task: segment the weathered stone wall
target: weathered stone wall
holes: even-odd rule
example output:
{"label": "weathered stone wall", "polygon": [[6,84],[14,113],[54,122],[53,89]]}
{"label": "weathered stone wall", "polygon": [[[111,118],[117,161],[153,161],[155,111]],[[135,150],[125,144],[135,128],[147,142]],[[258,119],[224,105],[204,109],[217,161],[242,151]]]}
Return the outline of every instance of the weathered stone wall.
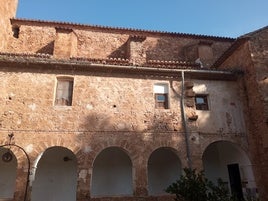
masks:
{"label": "weathered stone wall", "polygon": [[260,168],[260,184],[262,192],[262,196],[263,200],[268,200],[268,178],[267,174],[268,158],[267,154],[268,150],[268,48],[267,44],[268,36],[268,31],[267,29],[253,36],[250,41],[251,58],[253,63],[252,67],[255,71],[253,76],[247,80],[249,103],[249,107],[251,114],[251,120],[253,124],[254,129],[251,134],[256,140],[257,153],[256,157],[258,158],[259,162],[258,168]]}
{"label": "weathered stone wall", "polygon": [[[187,161],[184,129],[182,125],[180,106],[181,80],[170,78],[150,78],[145,75],[126,77],[119,74],[82,72],[77,71],[69,74],[58,70],[48,72],[41,70],[33,70],[23,71],[14,69],[13,71],[5,70],[0,73],[1,82],[0,86],[3,90],[0,96],[1,104],[0,109],[1,113],[0,120],[1,135],[5,141],[1,141],[1,145],[8,141],[5,136],[12,131],[15,135],[14,142],[24,148],[30,156],[32,167],[37,159],[46,149],[55,146],[66,147],[76,155],[78,164],[78,179],[77,194],[78,200],[87,200],[90,195],[91,177],[94,159],[103,150],[108,147],[120,147],[128,153],[133,163],[134,198],[128,198],[132,200],[141,196],[145,200],[161,199],[161,197],[148,197],[147,164],[151,153],[158,148],[165,147],[174,149],[181,161],[183,167],[188,166]],[[197,122],[190,120],[186,120],[190,130],[189,134],[191,155],[194,168],[203,169],[202,158],[203,153],[208,145],[219,140],[226,140],[238,144],[247,152],[246,138],[236,132],[243,132],[243,128],[231,131],[227,128],[219,131],[222,124],[222,120],[213,119],[217,114],[216,105],[211,104],[211,110],[206,113],[213,112],[212,116],[208,118],[207,114],[199,114]],[[228,81],[190,80],[197,87],[203,85],[207,87],[212,101],[217,97],[219,103],[229,105],[235,98],[235,104],[242,107],[240,101],[241,97],[239,93],[240,88],[233,82]],[[69,76],[74,78],[73,106],[54,106],[54,99],[57,76]],[[170,110],[155,109],[153,87],[154,83],[165,83],[169,85]],[[23,182],[26,178],[27,168],[25,157],[20,151],[12,148],[18,158],[18,176],[15,196],[17,201],[23,198]],[[205,119],[209,121],[213,120],[208,129],[199,125]],[[221,90],[210,90],[220,85],[225,92],[229,91],[231,95],[222,94]],[[232,105],[225,108],[227,113],[236,113]],[[190,109],[195,112],[195,107]],[[221,102],[223,98],[225,102]]]}
{"label": "weathered stone wall", "polygon": [[10,18],[14,18],[16,14],[17,4],[18,4],[18,0],[1,0],[0,3],[0,22],[1,26],[0,37],[0,50],[1,52],[5,51],[5,52],[7,51],[8,43],[8,38],[12,36],[12,28],[10,22]]}
{"label": "weathered stone wall", "polygon": [[[133,79],[130,84],[129,78],[119,77],[112,77],[108,74],[96,75],[92,74],[80,75],[73,74],[68,76],[74,77],[74,86],[73,103],[71,107],[65,107],[53,106],[54,102],[54,95],[57,75],[61,76],[64,74],[50,74],[26,72],[24,73],[5,73],[1,72],[1,86],[3,90],[1,94],[1,99],[6,103],[1,105],[1,111],[3,111],[1,122],[2,128],[9,129],[18,129],[53,130],[57,129],[72,130],[108,130],[141,131],[153,129],[157,127],[158,119],[166,119],[167,123],[164,129],[169,131],[180,130],[180,114],[178,111],[179,101],[172,91],[170,93],[170,109],[165,111],[161,110],[155,110],[153,88],[153,83],[165,83],[169,84],[169,80]],[[179,83],[175,81],[172,87],[179,92]],[[50,114],[44,119],[40,114]]]}
{"label": "weathered stone wall", "polygon": [[261,200],[268,200],[268,187],[267,182],[268,178],[263,179],[266,177],[267,161],[267,133],[268,129],[267,118],[268,117],[267,108],[267,80],[268,73],[267,66],[268,63],[267,58],[267,40],[268,36],[267,31],[263,31],[254,36],[247,42],[245,42],[241,45],[236,50],[219,68],[238,69],[245,71],[244,78],[245,87],[247,94],[247,99],[248,109],[245,114],[247,117],[247,122],[249,145],[254,164],[256,164],[255,169],[256,179],[260,190]]}
{"label": "weathered stone wall", "polygon": [[52,56],[54,49],[54,43],[56,36],[56,32],[55,28],[36,26],[30,26],[27,25],[23,26],[19,26],[19,37],[17,38],[11,37],[9,40],[9,44],[7,50],[8,52],[21,53],[38,53],[51,54]]}
{"label": "weathered stone wall", "polygon": [[122,33],[123,34],[118,33],[104,32],[96,31],[78,30],[73,31],[77,34],[78,42],[77,47],[78,57],[93,58],[126,58],[127,45],[126,44],[129,37],[129,35]]}
{"label": "weathered stone wall", "polygon": [[196,110],[196,114],[199,116],[196,122],[196,126],[199,132],[205,133],[209,133],[212,131],[216,131],[219,133],[231,134],[234,133],[241,134],[245,135],[246,130],[244,122],[243,112],[244,108],[243,99],[243,89],[235,82],[229,81],[214,81],[194,80],[194,85],[193,89],[196,94],[208,94],[208,100],[209,110]]}
{"label": "weathered stone wall", "polygon": [[[24,148],[29,156],[31,164],[31,172],[35,170],[38,159],[44,151],[55,146],[69,148],[75,155],[78,163],[77,200],[82,201],[91,199],[90,191],[92,171],[94,160],[103,149],[110,147],[118,147],[127,153],[132,162],[133,168],[133,197],[113,198],[93,198],[93,200],[146,200],[159,201],[173,199],[168,196],[148,196],[148,160],[153,151],[162,147],[170,148],[179,158],[183,167],[188,167],[186,142],[181,110],[181,79],[162,76],[153,76],[142,72],[139,74],[117,73],[112,70],[102,71],[84,71],[73,68],[67,71],[65,67],[69,66],[68,61],[70,57],[97,59],[117,58],[126,59],[135,65],[145,65],[149,60],[182,61],[194,62],[199,58],[204,67],[210,67],[231,44],[234,40],[223,38],[141,31],[95,27],[45,22],[25,21],[18,21],[12,25],[19,28],[18,38],[12,36],[9,18],[14,16],[13,8],[17,7],[14,2],[8,4],[0,2],[8,7],[0,7],[0,16],[3,21],[4,30],[0,29],[0,39],[5,42],[0,45],[0,50],[6,52],[28,54],[47,54],[52,55],[50,62],[64,61],[66,66],[60,66],[56,65],[47,69],[36,64],[32,66],[27,62],[24,67],[10,68],[2,64],[0,74],[0,102],[0,144],[8,143],[7,135],[13,132],[15,137],[12,141]],[[250,126],[249,122],[253,120],[256,124],[263,116],[259,116],[259,110],[248,112],[245,106],[257,103],[252,97],[267,93],[267,78],[260,73],[264,62],[259,60],[254,63],[261,70],[256,73],[249,55],[249,48],[246,43],[223,64],[221,68],[237,66],[247,70],[245,77],[248,81],[246,87],[250,95],[248,102],[244,100],[244,85],[239,81],[187,80],[184,96],[185,100],[186,124],[188,131],[190,155],[194,168],[203,169],[202,156],[207,147],[212,143],[226,140],[238,145],[248,154],[247,139],[251,140],[251,149],[263,157],[265,152],[257,151],[257,137],[248,138],[244,135],[259,131],[259,136],[263,136],[263,128],[258,130],[256,125]],[[73,101],[71,106],[54,106],[57,78],[62,76],[74,78]],[[23,153],[19,149],[12,147],[12,150],[18,161],[18,168],[16,184],[15,201],[23,200],[28,165]],[[169,86],[169,109],[155,109],[155,99],[152,86],[163,82]],[[210,111],[196,111],[194,100],[195,93],[208,94]],[[258,58],[263,58],[267,53],[265,48],[261,52],[257,52]],[[247,121],[249,132],[247,133],[244,125],[244,116]],[[259,184],[263,170],[258,169]],[[265,36],[255,48],[260,49]],[[253,90],[260,87],[261,94]],[[260,82],[255,82],[256,75]],[[30,185],[29,198],[32,189]],[[246,111],[244,115],[240,111]],[[260,161],[256,160],[258,165]]]}
{"label": "weathered stone wall", "polygon": [[[178,35],[163,34],[157,33],[150,33],[145,35],[145,33],[138,33],[138,37],[142,37],[142,41],[133,41],[130,46],[129,39],[137,34],[135,31],[126,31],[113,29],[91,28],[77,28],[69,29],[69,32],[75,37],[65,38],[65,39],[56,34],[56,30],[65,29],[54,27],[48,23],[40,27],[40,24],[34,25],[28,23],[15,25],[20,27],[19,34],[19,38],[10,38],[8,51],[19,53],[37,53],[54,54],[54,56],[58,58],[60,57],[58,48],[61,48],[60,52],[64,55],[64,52],[72,52],[72,54],[65,55],[71,57],[80,57],[94,59],[102,59],[113,58],[130,59],[134,64],[141,65],[150,60],[183,61],[195,62],[199,57],[204,64],[204,67],[208,67],[232,44],[232,39],[224,39],[218,40],[214,38],[206,38],[204,39],[196,37],[191,38]],[[204,43],[209,43],[209,50],[200,47]],[[137,54],[138,58],[136,60],[133,55],[128,54],[136,52],[140,52]],[[207,51],[210,51],[210,56],[207,58]],[[128,48],[134,48],[134,52],[129,50]]]}

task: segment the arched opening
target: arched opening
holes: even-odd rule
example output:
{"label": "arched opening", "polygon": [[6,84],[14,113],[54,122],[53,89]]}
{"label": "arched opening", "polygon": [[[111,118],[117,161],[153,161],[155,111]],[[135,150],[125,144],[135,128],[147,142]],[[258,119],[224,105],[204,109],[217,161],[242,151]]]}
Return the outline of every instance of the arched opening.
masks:
{"label": "arched opening", "polygon": [[99,153],[95,160],[93,165],[93,169],[91,185],[91,194],[93,197],[110,196],[120,196],[133,195],[132,178],[132,163],[128,155],[124,151],[119,148],[115,147],[111,147],[105,149]]}
{"label": "arched opening", "polygon": [[0,148],[0,194],[0,199],[5,198],[13,198],[14,196],[14,192],[16,183],[17,167],[17,160],[15,156],[12,151],[6,148]]}
{"label": "arched opening", "polygon": [[256,192],[256,186],[254,177],[252,169],[252,165],[248,157],[244,151],[238,146],[230,142],[224,141],[219,141],[209,145],[206,149],[203,155],[203,163],[204,167],[205,175],[208,179],[216,183],[220,177],[232,193],[237,194],[242,200],[243,192],[251,196],[255,196]]}
{"label": "arched opening", "polygon": [[38,162],[34,180],[32,185],[32,201],[57,201],[61,200],[68,201],[76,201],[77,165],[77,161],[75,155],[71,151],[66,148],[62,147],[51,147],[46,150],[43,154]]}
{"label": "arched opening", "polygon": [[159,148],[152,153],[148,161],[148,186],[149,194],[152,195],[158,195],[165,194],[165,189],[172,183],[179,179],[182,171],[180,159],[178,157],[170,148]]}

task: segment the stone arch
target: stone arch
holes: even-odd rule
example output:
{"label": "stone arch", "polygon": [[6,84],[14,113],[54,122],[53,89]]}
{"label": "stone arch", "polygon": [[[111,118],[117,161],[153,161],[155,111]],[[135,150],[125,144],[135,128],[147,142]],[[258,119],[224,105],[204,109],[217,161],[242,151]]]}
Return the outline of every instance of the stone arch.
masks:
{"label": "stone arch", "polygon": [[48,201],[46,200],[55,201],[61,200],[70,201],[76,201],[77,171],[77,160],[75,154],[70,150],[64,147],[54,146],[56,147],[51,147],[45,150],[36,161],[36,171],[33,179],[32,188],[32,201]]}
{"label": "stone arch", "polygon": [[133,195],[133,174],[132,161],[128,154],[126,150],[120,147],[115,146],[111,146],[102,150],[96,157],[93,163],[93,166],[91,182],[91,194],[93,197],[114,196],[129,196]]}
{"label": "stone arch", "polygon": [[90,164],[92,165],[91,167],[93,168],[93,164],[97,156],[104,150],[111,147],[116,147],[120,149],[128,155],[132,162],[133,163],[138,154],[137,153],[135,146],[134,146],[130,143],[128,141],[119,139],[119,140],[111,142],[109,141],[97,141],[96,143],[92,144],[92,148],[91,146],[92,151],[90,153]]}
{"label": "stone arch", "polygon": [[200,151],[202,156],[208,146],[214,143],[221,142],[228,142],[232,143],[236,145],[246,153],[248,153],[248,147],[246,141],[245,142],[244,138],[240,138],[226,137],[218,139],[220,138],[217,136],[215,137],[214,137],[207,139],[203,141],[202,140],[201,149]]}
{"label": "stone arch", "polygon": [[65,147],[69,150],[73,152],[75,154],[79,154],[80,152],[80,147],[78,143],[76,143],[68,141],[65,142],[62,138],[56,136],[52,136],[54,137],[49,141],[44,142],[42,141],[38,142],[37,140],[36,144],[33,144],[34,150],[33,154],[34,153],[38,153],[39,154],[44,152],[48,149],[54,147]]}
{"label": "stone arch", "polygon": [[148,174],[148,189],[149,195],[160,195],[165,194],[164,188],[165,190],[171,183],[176,181],[180,176],[182,171],[182,167],[180,158],[179,158],[177,150],[174,149],[170,147],[162,147],[155,149],[151,154],[148,160],[148,166],[147,164]]}
{"label": "stone arch", "polygon": [[234,191],[233,182],[231,178],[230,171],[230,166],[234,165],[238,168],[238,173],[240,178],[243,185],[244,191],[255,191],[256,189],[255,179],[253,174],[252,165],[250,160],[243,148],[237,144],[229,141],[215,141],[207,146],[202,156],[203,165],[206,177],[210,180],[216,183],[218,178],[220,178],[229,186],[230,191]]}
{"label": "stone arch", "polygon": [[16,184],[17,168],[17,159],[13,152],[9,149],[8,148],[0,147],[0,193],[0,200],[6,198],[13,198]]}

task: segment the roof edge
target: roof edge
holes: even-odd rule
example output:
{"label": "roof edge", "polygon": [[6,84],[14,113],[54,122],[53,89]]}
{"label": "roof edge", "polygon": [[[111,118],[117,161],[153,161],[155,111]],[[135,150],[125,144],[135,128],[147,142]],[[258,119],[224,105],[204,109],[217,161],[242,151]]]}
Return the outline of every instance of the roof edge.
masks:
{"label": "roof edge", "polygon": [[263,26],[265,27],[262,27],[256,30],[245,34],[239,37],[240,38],[248,38],[254,36],[254,35],[259,33],[265,30],[266,29],[268,29],[268,26]]}
{"label": "roof edge", "polygon": [[37,26],[44,26],[44,25],[52,27],[57,27],[68,29],[74,29],[72,28],[81,29],[97,29],[117,31],[125,31],[131,33],[136,32],[134,33],[145,34],[155,34],[166,35],[183,37],[188,38],[193,38],[208,39],[212,40],[223,41],[234,42],[236,38],[225,37],[206,35],[191,34],[187,33],[170,32],[160,31],[148,30],[131,28],[115,27],[97,25],[93,25],[67,22],[53,21],[39,20],[33,19],[15,18],[11,18],[11,24],[19,26],[25,24],[29,24]]}

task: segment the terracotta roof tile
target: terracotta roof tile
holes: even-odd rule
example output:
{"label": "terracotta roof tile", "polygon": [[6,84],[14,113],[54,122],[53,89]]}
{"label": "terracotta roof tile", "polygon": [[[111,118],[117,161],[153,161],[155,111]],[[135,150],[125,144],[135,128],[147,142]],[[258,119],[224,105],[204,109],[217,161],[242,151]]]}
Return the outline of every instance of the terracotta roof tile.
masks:
{"label": "terracotta roof tile", "polygon": [[147,66],[153,66],[163,68],[171,68],[175,69],[182,68],[189,68],[200,69],[200,64],[195,63],[191,62],[183,61],[174,61],[158,60],[150,60],[146,62]]}
{"label": "terracotta roof tile", "polygon": [[120,58],[108,58],[104,59],[98,58],[92,58],[76,57],[71,57],[70,59],[73,61],[83,61],[92,63],[103,64],[120,65],[133,65],[128,59]]}
{"label": "terracotta roof tile", "polygon": [[50,58],[53,56],[49,54],[37,53],[16,53],[4,52],[0,52],[0,55],[12,57],[16,56],[23,57],[29,57],[44,58]]}

